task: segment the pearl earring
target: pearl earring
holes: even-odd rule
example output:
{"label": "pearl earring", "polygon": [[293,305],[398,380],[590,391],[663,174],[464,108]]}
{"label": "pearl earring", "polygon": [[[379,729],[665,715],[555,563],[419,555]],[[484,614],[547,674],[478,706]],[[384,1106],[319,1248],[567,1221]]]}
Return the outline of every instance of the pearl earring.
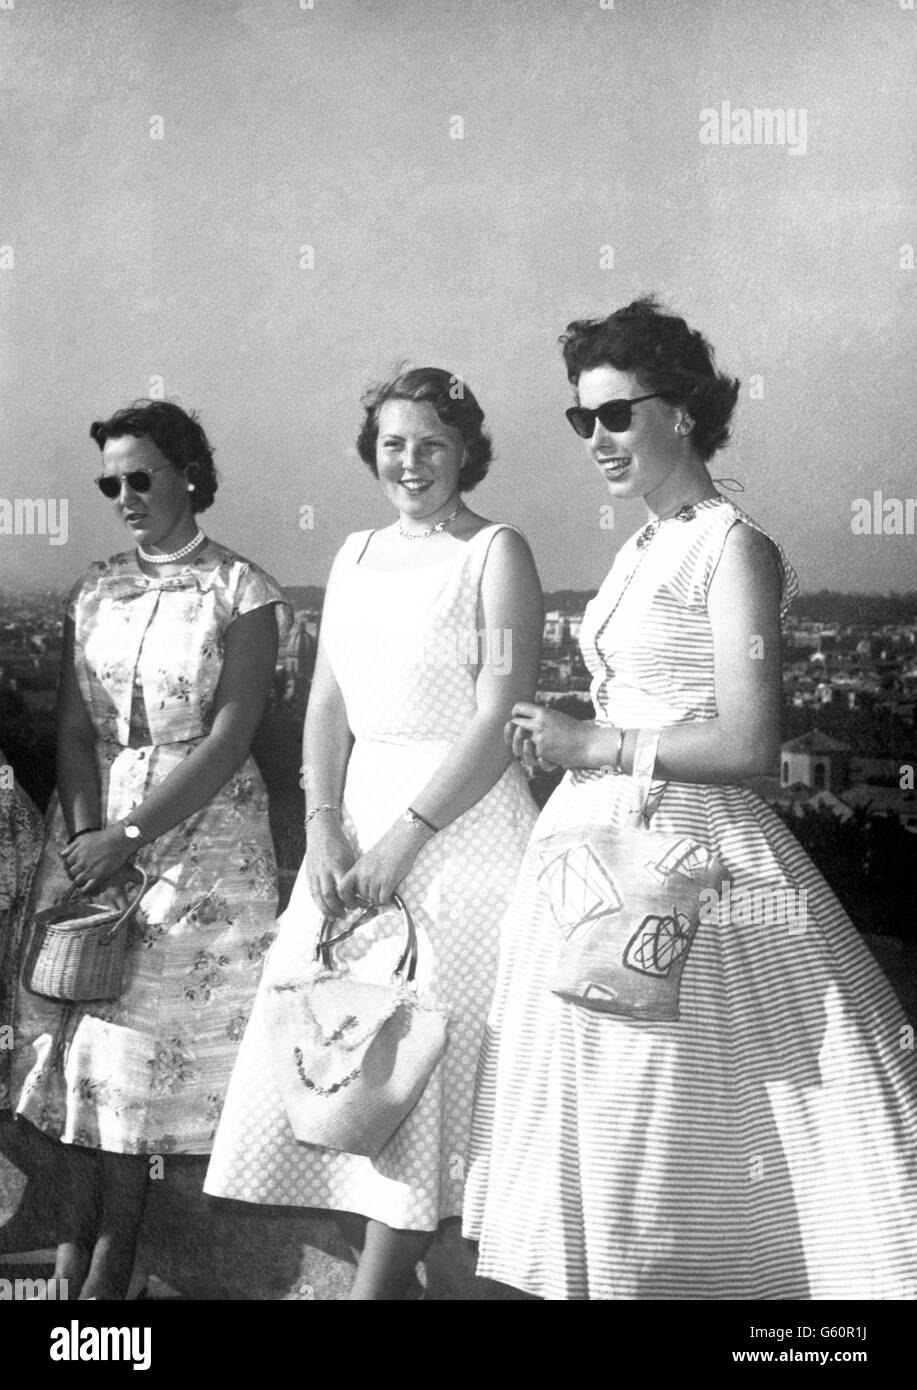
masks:
{"label": "pearl earring", "polygon": [[189,493],[195,491],[195,486],[192,482],[187,485],[187,490]]}

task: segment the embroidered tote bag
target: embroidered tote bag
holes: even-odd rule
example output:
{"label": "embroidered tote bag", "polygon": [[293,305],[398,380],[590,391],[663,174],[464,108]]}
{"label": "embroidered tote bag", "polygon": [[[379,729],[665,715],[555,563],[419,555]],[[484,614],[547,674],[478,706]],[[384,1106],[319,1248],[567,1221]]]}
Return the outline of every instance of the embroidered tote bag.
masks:
{"label": "embroidered tote bag", "polygon": [[660,731],[641,729],[635,750],[633,776],[634,799],[629,825],[619,830],[603,831],[595,825],[558,832],[535,843],[539,888],[546,894],[562,939],[552,991],[580,1007],[635,1019],[659,1021],[678,1021],[680,980],[699,924],[701,891],[706,888],[720,889],[726,873],[721,863],[709,849],[688,836],[651,831],[648,805]]}

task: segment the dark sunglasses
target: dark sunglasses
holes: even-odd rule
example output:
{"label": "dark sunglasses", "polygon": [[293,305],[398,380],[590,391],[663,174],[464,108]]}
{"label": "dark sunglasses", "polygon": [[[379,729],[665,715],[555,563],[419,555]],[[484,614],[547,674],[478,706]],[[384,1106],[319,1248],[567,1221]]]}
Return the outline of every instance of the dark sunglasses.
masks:
{"label": "dark sunglasses", "polygon": [[613,433],[625,432],[630,428],[632,417],[632,408],[636,403],[659,397],[659,392],[631,399],[617,399],[605,402],[594,410],[579,406],[569,408],[564,414],[577,434],[584,439],[591,439],[594,432],[596,418],[600,421],[605,429]]}
{"label": "dark sunglasses", "polygon": [[150,491],[152,484],[152,474],[174,466],[167,463],[153,469],[138,469],[119,474],[101,475],[96,478],[96,483],[102,493],[105,497],[113,500],[120,496],[122,481],[126,481],[130,490],[139,494],[144,494]]}

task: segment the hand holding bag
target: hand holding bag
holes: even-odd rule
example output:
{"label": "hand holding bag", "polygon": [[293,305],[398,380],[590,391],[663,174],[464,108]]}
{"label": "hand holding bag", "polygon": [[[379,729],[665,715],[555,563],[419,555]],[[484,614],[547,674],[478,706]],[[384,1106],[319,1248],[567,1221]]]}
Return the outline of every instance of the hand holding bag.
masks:
{"label": "hand holding bag", "polygon": [[323,920],[315,955],[317,971],[309,977],[274,980],[267,987],[266,1016],[275,1074],[294,1135],[299,1141],[345,1152],[376,1157],[418,1101],[447,1044],[447,1018],[443,1011],[419,999],[414,979],[417,963],[417,938],[414,922],[398,894],[393,899],[401,915],[407,942],[390,979],[376,984],[335,969],[332,948],[385,909],[370,908],[342,932],[332,936],[335,918]]}
{"label": "hand holding bag", "polygon": [[700,919],[700,895],[703,889],[720,889],[726,874],[723,865],[711,851],[688,836],[650,830],[648,805],[660,731],[642,729],[637,736],[632,777],[634,796],[629,826],[607,832],[594,825],[555,833],[532,846],[540,862],[538,885],[547,896],[564,940],[551,990],[582,1007],[634,1019],[678,1021],[680,980]]}
{"label": "hand holding bag", "polygon": [[71,900],[77,890],[73,885],[61,903],[41,911],[34,917],[22,972],[23,986],[32,993],[61,1002],[111,1001],[121,994],[130,922],[148,886],[148,875],[138,867],[141,878],[135,894],[124,910],[102,903]]}

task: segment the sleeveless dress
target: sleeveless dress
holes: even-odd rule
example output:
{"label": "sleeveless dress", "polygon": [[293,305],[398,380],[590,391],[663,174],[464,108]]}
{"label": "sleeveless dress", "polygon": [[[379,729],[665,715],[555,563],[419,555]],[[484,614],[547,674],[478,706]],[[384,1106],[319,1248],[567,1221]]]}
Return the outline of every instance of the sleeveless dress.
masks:
{"label": "sleeveless dress", "polygon": [[[449,1046],[417,1105],[376,1159],[333,1152],[295,1141],[274,1078],[265,1028],[263,983],[240,1049],[214,1146],[204,1191],[243,1201],[356,1212],[401,1229],[433,1230],[442,1219],[461,1213],[476,1064],[496,972],[499,927],[537,813],[522,772],[513,763],[480,801],[425,844],[399,889],[419,929],[418,983],[449,1012]],[[348,763],[343,801],[345,830],[358,853],[372,846],[421,790],[475,713],[475,681],[483,637],[479,617],[480,580],[490,543],[501,526],[488,526],[474,536],[459,555],[438,566],[414,571],[371,571],[358,564],[371,532],[351,534],[335,562],[323,612],[322,637],[355,740]],[[265,980],[277,970],[286,978],[309,969],[322,919],[310,895],[303,865],[265,970]],[[392,962],[401,942],[394,913],[369,926],[338,953],[378,980],[383,960]]]}
{"label": "sleeveless dress", "polygon": [[[550,992],[561,937],[547,902],[536,886],[536,850],[526,857],[503,929],[498,984],[482,1053],[463,1232],[480,1243],[478,1273],[546,1299],[896,1299],[917,1297],[917,1077],[912,1034],[888,983],[825,881],[776,815],[746,786],[668,783],[651,827],[694,837],[720,853],[731,884],[731,907],[721,897],[719,924],[700,926],[681,979],[680,1022],[657,1023],[590,1012]],[[624,727],[666,726],[716,715],[712,641],[706,595],[731,527],[756,524],[723,498],[697,504],[688,520],[666,520],[642,551],[631,537],[584,617],[581,639],[599,719]],[[569,771],[539,817],[532,841],[574,826],[620,827],[631,804],[631,779],[599,771]],[[755,923],[747,891],[764,887],[793,890],[793,911]],[[784,578],[784,608],[796,590],[795,578],[778,547]]]}
{"label": "sleeveless dress", "polygon": [[[277,889],[266,789],[251,755],[207,804],[135,855],[152,882],[132,926],[122,993],[114,1002],[64,1006],[19,989],[12,1083],[17,1112],[56,1140],[119,1153],[208,1153],[236,1052],[275,928]],[[244,558],[212,541],[197,563],[170,577],[147,577],[130,551],[93,565],[70,594],[67,611],[75,626],[75,664],[80,690],[95,731],[103,825],[123,819],[190,754],[209,731],[227,629],[237,616],[270,604],[284,633],[290,613],[277,582]],[[55,793],[33,894],[35,910],[58,903],[71,887],[59,857],[68,836]]]}

